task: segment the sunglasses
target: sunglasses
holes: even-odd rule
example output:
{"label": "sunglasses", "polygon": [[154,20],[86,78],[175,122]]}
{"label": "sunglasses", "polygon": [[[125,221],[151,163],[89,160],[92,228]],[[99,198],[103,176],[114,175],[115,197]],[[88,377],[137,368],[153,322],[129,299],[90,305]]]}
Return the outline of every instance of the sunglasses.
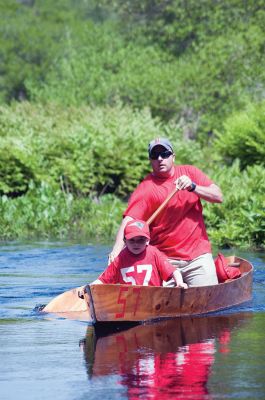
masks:
{"label": "sunglasses", "polygon": [[159,155],[162,159],[166,159],[170,157],[173,153],[171,151],[167,150],[166,150],[162,152],[157,152],[151,153],[149,157],[153,160],[157,160],[159,157]]}

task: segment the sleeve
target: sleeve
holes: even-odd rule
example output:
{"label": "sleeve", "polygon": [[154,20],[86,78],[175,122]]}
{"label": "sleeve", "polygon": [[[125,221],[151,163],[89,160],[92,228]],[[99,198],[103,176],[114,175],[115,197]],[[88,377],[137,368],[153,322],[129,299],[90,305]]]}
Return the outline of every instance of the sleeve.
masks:
{"label": "sleeve", "polygon": [[164,254],[156,249],[156,257],[157,265],[161,278],[165,281],[169,280],[172,276],[174,271],[175,271],[175,267],[171,265]]}
{"label": "sleeve", "polygon": [[188,176],[189,175],[192,180],[193,181],[197,184],[201,186],[209,186],[214,183],[208,176],[199,169],[193,166],[190,166],[189,172]]}
{"label": "sleeve", "polygon": [[113,284],[118,283],[118,268],[117,257],[105,270],[98,278],[99,279],[105,284]]}
{"label": "sleeve", "polygon": [[123,217],[128,216],[129,216],[135,219],[147,220],[150,214],[150,207],[146,199],[146,194],[145,185],[141,184],[135,189],[135,190],[132,194],[129,200],[127,208],[123,214]]}

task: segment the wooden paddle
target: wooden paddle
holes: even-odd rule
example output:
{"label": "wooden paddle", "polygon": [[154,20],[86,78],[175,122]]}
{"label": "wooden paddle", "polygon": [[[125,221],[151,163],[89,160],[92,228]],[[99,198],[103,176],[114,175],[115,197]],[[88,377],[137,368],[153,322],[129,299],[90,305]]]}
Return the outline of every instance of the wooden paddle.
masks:
{"label": "wooden paddle", "polygon": [[167,197],[164,201],[158,208],[151,216],[146,222],[149,226],[157,216],[164,208],[166,205],[179,189],[176,186],[175,188]]}
{"label": "wooden paddle", "polygon": [[[76,312],[83,311],[87,310],[87,304],[84,298],[79,297],[79,292],[81,293],[86,285],[84,286],[78,287],[62,293],[49,302],[42,310],[42,312],[64,313],[71,312]],[[164,201],[158,208],[151,216],[147,221],[147,224],[150,225],[157,216],[164,208],[170,200],[175,194],[179,189],[176,187],[167,197]]]}

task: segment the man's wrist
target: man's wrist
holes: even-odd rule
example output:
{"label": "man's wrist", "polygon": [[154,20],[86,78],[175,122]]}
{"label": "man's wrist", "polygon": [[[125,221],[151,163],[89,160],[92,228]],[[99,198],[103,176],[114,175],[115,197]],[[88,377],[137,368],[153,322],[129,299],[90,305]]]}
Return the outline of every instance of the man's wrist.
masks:
{"label": "man's wrist", "polygon": [[188,191],[191,192],[195,191],[197,185],[193,182],[192,181],[190,188],[189,187]]}

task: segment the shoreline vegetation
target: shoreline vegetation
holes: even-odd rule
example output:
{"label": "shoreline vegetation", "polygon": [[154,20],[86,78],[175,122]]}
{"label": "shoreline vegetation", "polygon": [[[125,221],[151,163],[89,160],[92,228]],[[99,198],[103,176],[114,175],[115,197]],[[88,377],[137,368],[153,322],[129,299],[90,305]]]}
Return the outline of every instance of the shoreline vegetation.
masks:
{"label": "shoreline vegetation", "polygon": [[204,212],[209,238],[215,247],[240,247],[265,250],[265,71],[263,67],[265,60],[265,12],[261,1],[242,3],[235,0],[226,8],[226,1],[190,0],[188,8],[179,0],[171,0],[163,4],[158,1],[90,1],[46,0],[4,2],[0,0],[1,24],[0,35],[2,68],[0,86],[0,240],[4,241],[48,238],[93,240],[104,243],[113,241],[128,197],[139,182],[150,170],[147,154],[147,143],[156,136],[168,136],[175,148],[177,163],[195,165],[202,169],[221,187],[225,198],[222,204],[204,203]]}

